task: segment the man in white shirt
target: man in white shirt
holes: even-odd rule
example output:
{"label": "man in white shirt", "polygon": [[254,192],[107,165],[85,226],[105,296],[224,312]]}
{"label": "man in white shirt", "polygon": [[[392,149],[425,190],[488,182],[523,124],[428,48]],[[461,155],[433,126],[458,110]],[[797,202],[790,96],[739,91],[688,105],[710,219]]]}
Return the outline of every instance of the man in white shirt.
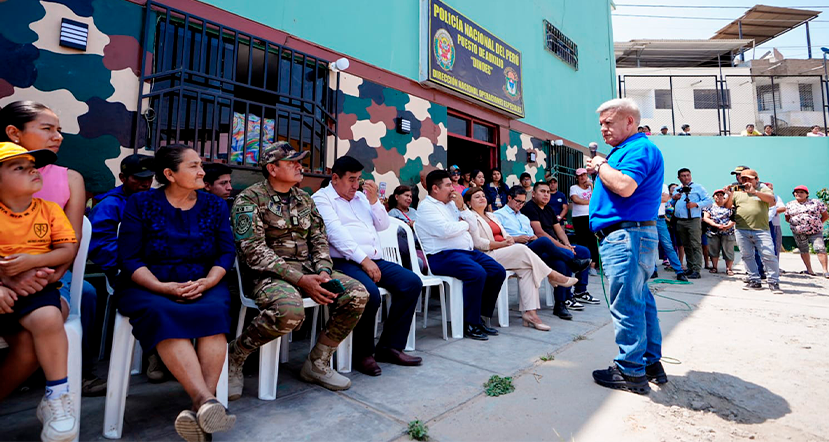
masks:
{"label": "man in white shirt", "polygon": [[475,340],[487,340],[489,336],[498,335],[497,330],[484,324],[481,316],[491,317],[502,285],[506,277],[505,269],[493,259],[473,247],[472,233],[477,232],[477,223],[472,212],[468,210],[459,212],[454,200],[461,197],[454,189],[449,174],[444,170],[434,170],[426,176],[426,188],[429,195],[420,203],[418,210],[417,233],[434,274],[454,277],[463,281],[464,320],[464,336]]}
{"label": "man in white shirt", "polygon": [[[770,231],[774,244],[774,250],[779,262],[780,254],[782,247],[782,230],[780,220],[780,215],[786,211],[786,206],[779,195],[775,194],[776,204],[769,207],[769,223]],[[766,182],[766,186],[773,191],[774,189],[772,183]]]}
{"label": "man in white shirt", "polygon": [[[365,286],[370,296],[362,316],[353,331],[354,339],[353,359],[356,370],[371,376],[378,376],[382,373],[377,361],[406,366],[415,366],[422,364],[422,358],[403,353],[422,287],[421,279],[411,271],[395,263],[383,260],[382,248],[377,232],[389,228],[389,218],[384,206],[378,197],[378,186],[372,181],[365,181],[363,185],[364,192],[358,191],[361,172],[365,167],[353,157],[343,155],[333,163],[331,184],[321,189],[313,195],[314,202],[325,223],[334,269],[354,278]],[[383,327],[383,332],[375,349],[374,336],[376,314],[381,302],[378,286],[388,290],[393,298],[388,316]]]}

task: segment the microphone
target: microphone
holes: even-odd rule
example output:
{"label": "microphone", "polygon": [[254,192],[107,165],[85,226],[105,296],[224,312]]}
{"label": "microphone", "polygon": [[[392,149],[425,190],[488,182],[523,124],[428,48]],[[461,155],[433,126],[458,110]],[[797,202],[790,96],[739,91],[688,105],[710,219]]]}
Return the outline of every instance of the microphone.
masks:
{"label": "microphone", "polygon": [[589,150],[591,158],[593,158],[597,155],[598,145],[596,142],[593,142],[589,143]]}

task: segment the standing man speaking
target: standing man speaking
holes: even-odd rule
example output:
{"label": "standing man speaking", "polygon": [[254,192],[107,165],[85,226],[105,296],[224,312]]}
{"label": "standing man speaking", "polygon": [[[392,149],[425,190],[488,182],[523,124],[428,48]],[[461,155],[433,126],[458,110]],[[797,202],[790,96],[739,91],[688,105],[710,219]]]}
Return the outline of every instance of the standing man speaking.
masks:
{"label": "standing man speaking", "polygon": [[647,279],[653,271],[657,257],[658,237],[656,222],[661,201],[664,172],[663,157],[658,148],[642,133],[637,133],[641,112],[631,99],[614,99],[603,104],[597,109],[604,141],[613,148],[607,158],[597,156],[588,161],[588,172],[598,174],[590,205],[590,227],[600,241],[599,249],[604,271],[610,282],[610,308],[619,352],[609,369],[593,371],[594,382],[609,388],[628,390],[641,395],[650,392],[649,379],[660,385],[668,380],[660,362],[662,338],[654,298],[647,285]]}

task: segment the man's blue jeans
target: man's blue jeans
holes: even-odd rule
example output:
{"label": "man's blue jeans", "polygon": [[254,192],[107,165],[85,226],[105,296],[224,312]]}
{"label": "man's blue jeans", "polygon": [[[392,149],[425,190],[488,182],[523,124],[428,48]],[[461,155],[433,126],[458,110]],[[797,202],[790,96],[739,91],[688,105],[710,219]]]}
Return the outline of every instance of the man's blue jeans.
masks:
{"label": "man's blue jeans", "polygon": [[754,258],[755,253],[759,253],[763,263],[769,283],[779,283],[779,266],[774,250],[773,241],[770,232],[766,230],[758,230],[736,229],[736,236],[742,259],[748,273],[750,282],[760,282],[760,276],[757,263]]}
{"label": "man's blue jeans", "polygon": [[[670,263],[671,267],[675,270],[676,274],[681,274],[683,271],[677,254],[674,248],[666,220],[663,218],[658,218],[656,227],[657,228],[659,244],[662,248]],[[654,268],[656,271],[656,264]]]}
{"label": "man's blue jeans", "polygon": [[652,226],[617,230],[604,238],[600,245],[600,252],[604,270],[609,280],[610,296],[610,308],[613,320],[616,342],[619,347],[619,353],[615,359],[617,366],[626,376],[645,376],[645,367],[661,360],[662,337],[654,298],[647,285],[647,281],[652,272],[657,259],[658,235],[657,228]]}

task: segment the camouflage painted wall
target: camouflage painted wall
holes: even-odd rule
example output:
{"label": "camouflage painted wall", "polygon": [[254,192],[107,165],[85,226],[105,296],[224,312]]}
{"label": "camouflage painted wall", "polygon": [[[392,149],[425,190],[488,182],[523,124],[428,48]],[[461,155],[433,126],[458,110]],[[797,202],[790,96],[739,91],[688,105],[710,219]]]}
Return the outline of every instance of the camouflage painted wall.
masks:
{"label": "camouflage painted wall", "polygon": [[[88,191],[96,193],[110,189],[114,185],[120,158],[132,152],[131,141],[133,119],[137,104],[141,25],[143,14],[141,6],[122,0],[0,0],[0,106],[19,100],[34,100],[50,106],[60,117],[65,139],[60,150],[58,163],[76,170],[84,176]],[[87,24],[89,28],[87,50],[83,51],[59,46],[60,24],[62,17]]]}
{"label": "camouflage painted wall", "polygon": [[[356,76],[341,71],[338,107],[338,127],[337,156],[348,155],[355,157],[365,165],[364,177],[387,183],[387,195],[399,184],[420,186],[420,173],[447,167],[447,128],[447,109],[418,97],[385,87]],[[397,132],[395,120],[398,116],[411,121],[411,133],[403,135]],[[333,152],[333,140],[329,140],[329,152]],[[421,186],[420,195],[426,195]]]}
{"label": "camouflage painted wall", "polygon": [[[534,137],[510,129],[510,134],[508,142],[502,144],[500,150],[501,170],[505,183],[509,186],[518,185],[520,175],[525,172],[534,177],[534,181],[540,181],[544,179],[544,175],[548,160],[547,155],[547,149],[544,148],[544,140]],[[536,162],[532,163],[527,163],[527,151],[534,150],[536,153]]]}

